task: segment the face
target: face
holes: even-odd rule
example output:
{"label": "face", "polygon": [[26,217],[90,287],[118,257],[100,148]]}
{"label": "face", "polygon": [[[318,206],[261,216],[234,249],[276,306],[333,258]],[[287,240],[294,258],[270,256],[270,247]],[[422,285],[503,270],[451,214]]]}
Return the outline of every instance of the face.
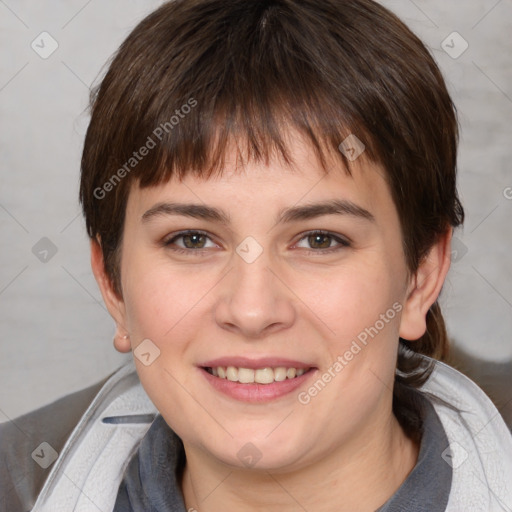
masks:
{"label": "face", "polygon": [[245,456],[260,458],[258,466],[276,471],[300,467],[340,450],[366,442],[389,419],[398,340],[411,285],[403,252],[399,219],[381,168],[358,158],[349,176],[334,157],[326,175],[308,147],[298,140],[290,144],[295,164],[291,167],[277,159],[266,165],[253,162],[237,168],[235,159],[228,159],[222,176],[206,180],[192,176],[147,189],[132,188],[128,199],[121,258],[121,283],[123,295],[115,315],[130,337],[133,350],[146,339],[146,364],[135,358],[140,381],[161,414],[188,447],[203,451],[206,457],[243,468]]}

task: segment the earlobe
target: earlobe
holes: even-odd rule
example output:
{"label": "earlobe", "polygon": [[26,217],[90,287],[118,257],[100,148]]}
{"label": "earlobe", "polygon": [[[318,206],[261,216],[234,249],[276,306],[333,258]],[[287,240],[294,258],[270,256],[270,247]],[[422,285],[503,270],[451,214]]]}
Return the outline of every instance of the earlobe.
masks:
{"label": "earlobe", "polygon": [[416,272],[411,278],[402,314],[399,334],[401,338],[412,341],[421,338],[426,330],[426,316],[429,309],[437,299],[440,293],[450,266],[452,229],[450,228],[440,237],[420,264]]}
{"label": "earlobe", "polygon": [[114,337],[113,342],[114,346],[117,351],[122,353],[126,353],[131,351],[131,343],[128,334],[122,335],[119,332],[119,328],[118,326],[118,331]]}
{"label": "earlobe", "polygon": [[[124,337],[127,333],[125,327],[125,305],[122,297],[119,297],[115,290],[112,282],[105,270],[104,260],[101,245],[99,240],[91,239],[91,264],[92,270],[102,295],[103,299],[108,310],[117,325],[116,337],[114,339],[114,346],[120,351],[125,352],[130,350],[129,344]],[[122,340],[118,344],[117,339]]]}

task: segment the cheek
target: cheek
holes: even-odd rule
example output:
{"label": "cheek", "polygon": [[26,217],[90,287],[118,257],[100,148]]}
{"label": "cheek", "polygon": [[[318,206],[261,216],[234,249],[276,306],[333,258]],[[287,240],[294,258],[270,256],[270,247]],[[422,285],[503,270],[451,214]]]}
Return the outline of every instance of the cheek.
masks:
{"label": "cheek", "polygon": [[339,425],[343,425],[347,433],[360,427],[362,423],[382,409],[382,403],[387,400],[394,381],[400,317],[402,307],[400,294],[389,273],[385,273],[383,268],[366,266],[365,270],[353,268],[348,272],[333,276],[322,290],[308,295],[312,302],[307,304],[329,328],[328,335],[324,338],[326,358],[319,378],[329,383],[305,390],[311,400],[317,415],[327,414],[323,419],[334,439],[338,434]]}
{"label": "cheek", "polygon": [[[394,280],[383,265],[363,265],[352,265],[324,275],[308,276],[297,282],[298,295],[305,298],[305,304],[312,314],[322,321],[328,329],[329,337],[341,350],[350,341],[376,324],[379,331],[398,330],[397,326],[398,320],[397,307],[393,308],[393,304],[399,302],[401,298],[398,287],[394,285]],[[384,320],[380,319],[384,314]]]}
{"label": "cheek", "polygon": [[200,302],[206,291],[213,287],[213,280],[198,272],[194,272],[184,267],[174,267],[163,261],[147,261],[143,258],[134,257],[126,260],[126,270],[123,288],[125,299],[128,329],[139,337],[155,338],[155,343],[162,343],[171,336],[174,331],[183,324],[187,323],[190,314]]}
{"label": "cheek", "polygon": [[144,339],[150,339],[160,350],[159,356],[148,366],[144,366],[136,361],[139,378],[146,391],[159,410],[175,429],[186,432],[186,421],[181,430],[175,419],[184,415],[187,419],[197,414],[195,402],[190,400],[190,395],[186,390],[194,390],[194,376],[190,371],[193,360],[190,341],[191,335],[203,334],[200,327],[205,315],[199,316],[205,292],[212,287],[206,276],[174,268],[166,263],[153,260],[149,263],[145,259],[134,254],[126,260],[127,271],[124,276],[123,291],[125,296],[126,316],[133,349]]}
{"label": "cheek", "polygon": [[[340,421],[348,421],[340,411],[351,411],[353,424],[378,405],[383,395],[393,388],[399,332],[400,316],[402,308],[399,282],[384,260],[375,263],[367,261],[352,265],[332,274],[328,280],[312,279],[301,291],[308,300],[307,306],[329,329],[325,329],[323,371],[335,375],[327,386],[328,390],[319,397],[318,405],[322,404],[335,415],[340,413]],[[332,403],[337,404],[335,414],[332,408]],[[313,288],[314,281],[317,286]]]}

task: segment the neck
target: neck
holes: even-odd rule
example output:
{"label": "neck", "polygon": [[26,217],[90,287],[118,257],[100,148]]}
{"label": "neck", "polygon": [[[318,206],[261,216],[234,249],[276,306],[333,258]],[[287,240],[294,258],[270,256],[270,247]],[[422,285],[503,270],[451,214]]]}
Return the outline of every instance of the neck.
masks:
{"label": "neck", "polygon": [[240,512],[252,512],[261,510],[287,512],[302,510],[314,510],[318,512],[365,510],[375,510],[384,504],[402,484],[417,462],[419,446],[406,436],[395,417],[391,413],[380,435],[375,435],[375,426],[361,433],[349,448],[343,447],[332,451],[313,464],[288,472],[259,470],[235,469],[216,460],[210,460],[205,463],[204,452],[185,446],[187,461],[182,478],[182,489],[187,510],[196,510],[202,512],[212,512],[220,510],[236,510]]}

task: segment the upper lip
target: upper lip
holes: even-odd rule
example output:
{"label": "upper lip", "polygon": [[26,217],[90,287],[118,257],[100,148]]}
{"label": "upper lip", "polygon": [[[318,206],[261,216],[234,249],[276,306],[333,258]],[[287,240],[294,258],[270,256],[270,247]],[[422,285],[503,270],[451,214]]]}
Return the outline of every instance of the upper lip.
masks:
{"label": "upper lip", "polygon": [[232,366],[234,367],[252,369],[258,369],[270,367],[274,368],[279,367],[302,369],[308,369],[314,367],[314,365],[290,359],[277,357],[266,357],[258,358],[236,357],[230,356],[228,357],[222,357],[202,363],[198,366],[211,368]]}

